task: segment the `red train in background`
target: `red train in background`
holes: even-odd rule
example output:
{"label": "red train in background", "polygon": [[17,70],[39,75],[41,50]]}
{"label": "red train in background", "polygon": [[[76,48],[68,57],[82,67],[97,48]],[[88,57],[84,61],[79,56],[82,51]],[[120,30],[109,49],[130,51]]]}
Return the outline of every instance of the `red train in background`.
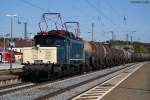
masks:
{"label": "red train in background", "polygon": [[15,62],[16,58],[15,60],[15,52],[13,52],[9,50],[0,49],[0,62],[3,63],[5,62],[8,63],[12,60],[12,62]]}

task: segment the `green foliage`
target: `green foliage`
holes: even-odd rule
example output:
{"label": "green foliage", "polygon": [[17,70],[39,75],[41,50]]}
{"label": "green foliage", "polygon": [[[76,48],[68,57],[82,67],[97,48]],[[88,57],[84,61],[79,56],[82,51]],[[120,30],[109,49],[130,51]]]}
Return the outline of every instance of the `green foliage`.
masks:
{"label": "green foliage", "polygon": [[114,46],[119,46],[130,45],[128,46],[133,47],[133,50],[137,53],[150,53],[150,43],[134,42],[132,43],[128,41],[129,42],[125,41],[117,40],[113,41],[112,40],[108,41],[105,42],[112,44]]}

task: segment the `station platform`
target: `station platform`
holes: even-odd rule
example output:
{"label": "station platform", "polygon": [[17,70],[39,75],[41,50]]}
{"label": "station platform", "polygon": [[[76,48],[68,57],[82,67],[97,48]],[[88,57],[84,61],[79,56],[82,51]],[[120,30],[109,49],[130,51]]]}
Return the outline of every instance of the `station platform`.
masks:
{"label": "station platform", "polygon": [[150,100],[150,62],[148,62],[146,63],[135,72],[122,82],[116,87],[111,91],[104,96],[104,97],[100,99],[103,100]]}
{"label": "station platform", "polygon": [[[9,63],[5,63],[4,65],[4,63],[0,63],[0,72],[2,70],[6,70],[10,69],[10,64]],[[12,63],[12,69],[18,69],[23,67],[24,66],[18,63]]]}

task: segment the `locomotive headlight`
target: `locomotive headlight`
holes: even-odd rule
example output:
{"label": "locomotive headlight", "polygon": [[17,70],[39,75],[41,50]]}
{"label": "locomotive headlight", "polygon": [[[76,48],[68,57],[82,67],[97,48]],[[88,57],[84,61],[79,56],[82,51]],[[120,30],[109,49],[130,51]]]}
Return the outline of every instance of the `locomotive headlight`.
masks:
{"label": "locomotive headlight", "polygon": [[41,44],[37,44],[36,48],[37,46],[39,49],[40,45]]}

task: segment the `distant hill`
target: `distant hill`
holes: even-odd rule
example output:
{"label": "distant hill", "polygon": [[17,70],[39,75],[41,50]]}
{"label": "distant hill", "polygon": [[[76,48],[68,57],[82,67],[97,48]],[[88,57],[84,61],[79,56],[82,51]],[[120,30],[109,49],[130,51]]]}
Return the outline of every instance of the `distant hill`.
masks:
{"label": "distant hill", "polygon": [[137,53],[150,53],[150,43],[134,42],[133,43],[125,41],[117,40],[114,41],[110,40],[111,41],[107,41],[105,42],[109,43],[114,46],[120,46],[127,45],[133,48],[133,50]]}

